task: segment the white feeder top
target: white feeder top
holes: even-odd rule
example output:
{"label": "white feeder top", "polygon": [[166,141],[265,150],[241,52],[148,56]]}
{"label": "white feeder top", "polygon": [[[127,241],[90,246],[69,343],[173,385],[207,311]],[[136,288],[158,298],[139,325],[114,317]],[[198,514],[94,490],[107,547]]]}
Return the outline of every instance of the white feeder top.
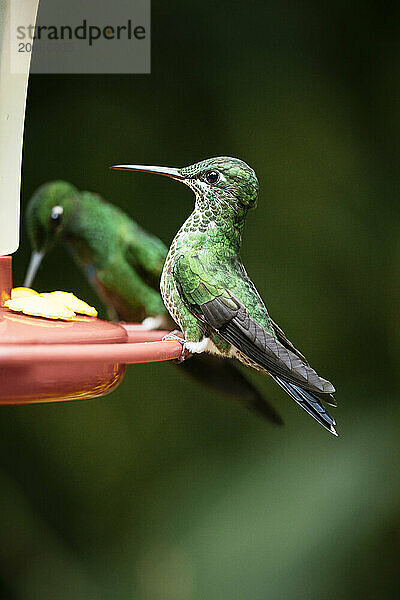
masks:
{"label": "white feeder top", "polygon": [[0,5],[0,255],[11,254],[17,250],[19,243],[19,228],[21,163],[27,86],[28,82],[31,52],[20,53],[18,57],[18,73],[12,73],[12,62],[13,54],[17,49],[11,38],[12,28],[12,23],[21,22],[29,22],[35,25],[38,0],[1,0]]}

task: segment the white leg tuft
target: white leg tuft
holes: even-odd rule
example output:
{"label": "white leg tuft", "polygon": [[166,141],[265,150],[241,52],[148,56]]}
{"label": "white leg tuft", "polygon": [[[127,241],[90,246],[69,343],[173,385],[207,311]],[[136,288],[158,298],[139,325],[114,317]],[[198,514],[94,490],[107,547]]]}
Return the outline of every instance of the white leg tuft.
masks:
{"label": "white leg tuft", "polygon": [[189,352],[193,354],[197,353],[201,353],[205,351],[209,342],[209,338],[205,337],[199,342],[185,342],[185,347]]}

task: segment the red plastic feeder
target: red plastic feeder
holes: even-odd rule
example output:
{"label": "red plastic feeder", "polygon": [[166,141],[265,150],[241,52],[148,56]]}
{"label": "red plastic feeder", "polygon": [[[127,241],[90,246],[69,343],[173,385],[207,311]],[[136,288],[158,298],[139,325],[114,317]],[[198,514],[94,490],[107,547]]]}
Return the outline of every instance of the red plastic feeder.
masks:
{"label": "red plastic feeder", "polygon": [[127,364],[172,360],[181,356],[182,346],[178,341],[161,341],[166,332],[146,330],[138,324],[121,323],[117,324],[90,317],[83,317],[72,322],[56,321],[16,313],[4,307],[4,303],[10,296],[12,285],[12,256],[0,257],[0,404],[18,404],[91,398],[101,396],[114,390],[122,380]]}

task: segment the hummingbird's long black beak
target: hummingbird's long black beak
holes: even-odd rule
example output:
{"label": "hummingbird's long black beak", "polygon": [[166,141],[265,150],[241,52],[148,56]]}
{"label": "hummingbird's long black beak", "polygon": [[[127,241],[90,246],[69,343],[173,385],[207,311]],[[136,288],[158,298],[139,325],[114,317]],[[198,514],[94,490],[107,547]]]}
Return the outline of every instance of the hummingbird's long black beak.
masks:
{"label": "hummingbird's long black beak", "polygon": [[180,180],[184,180],[184,177],[178,169],[171,167],[154,166],[142,165],[116,165],[111,167],[111,169],[120,170],[134,171],[150,173],[163,175],[172,178]]}
{"label": "hummingbird's long black beak", "polygon": [[31,258],[26,275],[24,283],[24,287],[28,287],[29,288],[32,284],[34,280],[35,276],[45,254],[44,250],[39,252],[37,251],[33,251],[31,257]]}

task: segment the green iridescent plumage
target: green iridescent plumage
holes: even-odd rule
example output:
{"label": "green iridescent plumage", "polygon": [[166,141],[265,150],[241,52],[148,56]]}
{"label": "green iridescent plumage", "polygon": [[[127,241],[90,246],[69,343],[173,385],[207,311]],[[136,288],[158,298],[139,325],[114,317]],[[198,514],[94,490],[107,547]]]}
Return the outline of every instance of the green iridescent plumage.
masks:
{"label": "green iridescent plumage", "polygon": [[[132,320],[140,321],[147,317],[165,314],[165,310],[157,288],[166,253],[166,247],[159,239],[146,232],[124,213],[116,207],[104,201],[96,194],[89,192],[80,192],[70,184],[61,180],[42,185],[35,193],[30,201],[27,211],[27,227],[32,246],[35,251],[47,253],[58,241],[62,241],[71,252],[78,265],[84,270],[89,279],[109,308],[112,316],[128,314]],[[52,209],[59,206],[63,213],[58,214],[58,219],[52,219]]]}
{"label": "green iridescent plumage", "polygon": [[334,403],[331,393],[335,391],[333,385],[315,372],[270,317],[266,307],[244,268],[240,256],[243,228],[248,210],[256,206],[258,194],[258,181],[255,173],[243,160],[227,157],[215,157],[181,169],[162,167],[149,167],[133,165],[120,165],[115,168],[163,174],[183,182],[194,191],[196,198],[194,209],[173,240],[165,264],[161,280],[161,290],[164,301],[172,317],[180,326],[185,336],[185,348],[191,352],[207,352],[234,358],[257,370],[269,373],[282,388],[315,419],[328,430],[336,435],[335,422],[320,402]]}
{"label": "green iridescent plumage", "polygon": [[[108,308],[110,318],[136,322],[145,320],[146,327],[171,329],[176,326],[168,314],[159,291],[160,278],[168,249],[159,239],[145,231],[126,214],[94,193],[78,191],[73,185],[63,181],[55,181],[41,186],[32,197],[27,208],[27,227],[34,254],[34,269],[30,269],[27,285],[31,285],[40,259],[58,243],[63,243],[70,251]],[[232,363],[212,357],[197,356],[183,364],[180,368],[196,379],[214,389],[240,399],[250,408],[277,423],[282,422],[274,409],[267,404],[258,391]]]}

